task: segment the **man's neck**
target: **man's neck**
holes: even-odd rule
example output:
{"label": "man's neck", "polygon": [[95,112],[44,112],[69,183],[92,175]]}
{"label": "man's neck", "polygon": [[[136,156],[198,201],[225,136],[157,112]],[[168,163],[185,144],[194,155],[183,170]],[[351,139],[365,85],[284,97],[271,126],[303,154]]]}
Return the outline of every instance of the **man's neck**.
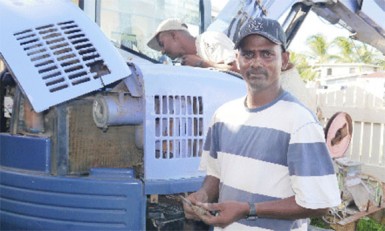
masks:
{"label": "man's neck", "polygon": [[273,89],[268,88],[261,91],[254,91],[249,89],[245,103],[246,104],[245,106],[250,109],[254,109],[260,107],[269,103],[273,101],[282,94],[283,90],[281,87],[277,87],[279,88]]}

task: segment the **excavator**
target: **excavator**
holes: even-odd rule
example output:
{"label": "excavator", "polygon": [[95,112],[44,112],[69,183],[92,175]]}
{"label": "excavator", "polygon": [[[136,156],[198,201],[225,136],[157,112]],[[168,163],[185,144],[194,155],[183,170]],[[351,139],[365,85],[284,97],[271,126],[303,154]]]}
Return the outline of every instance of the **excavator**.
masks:
{"label": "excavator", "polygon": [[267,17],[281,20],[290,45],[310,11],[331,23],[340,25],[351,32],[351,37],[371,45],[385,54],[385,0],[229,0],[216,17],[212,17],[211,0],[160,1],[144,0],[1,0],[0,5],[0,217],[0,230],[162,230],[205,229],[204,223],[185,221],[180,197],[198,189],[205,175],[198,168],[204,139],[211,117],[216,109],[225,102],[246,95],[243,80],[235,73],[208,68],[184,66],[172,59],[168,64],[159,63],[161,55],[145,45],[159,22],[168,17],[179,17],[184,19],[193,33],[197,34],[207,30],[222,31],[235,41],[239,30],[249,17]]}

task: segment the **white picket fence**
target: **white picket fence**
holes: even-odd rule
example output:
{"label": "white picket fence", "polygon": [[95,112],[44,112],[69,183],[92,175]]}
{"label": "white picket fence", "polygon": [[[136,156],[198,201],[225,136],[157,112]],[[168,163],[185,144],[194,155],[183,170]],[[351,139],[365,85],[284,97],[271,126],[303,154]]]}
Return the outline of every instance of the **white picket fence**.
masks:
{"label": "white picket fence", "polygon": [[349,149],[345,155],[352,160],[362,163],[362,172],[371,175],[385,183],[385,101],[382,99],[375,96],[369,92],[363,89],[359,86],[352,86],[343,90],[333,91],[325,91],[319,90],[316,97],[317,105],[322,111],[322,122],[325,124],[334,113],[342,111],[348,113],[351,117],[353,121],[353,137]]}

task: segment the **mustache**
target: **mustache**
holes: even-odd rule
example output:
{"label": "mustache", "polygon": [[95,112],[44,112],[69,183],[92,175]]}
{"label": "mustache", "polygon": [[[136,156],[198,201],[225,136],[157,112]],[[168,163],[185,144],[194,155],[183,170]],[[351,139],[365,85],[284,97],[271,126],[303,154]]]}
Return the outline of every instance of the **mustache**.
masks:
{"label": "mustache", "polygon": [[267,72],[264,68],[260,67],[256,67],[258,68],[253,68],[248,70],[247,73],[247,75],[265,75],[266,77],[267,73]]}

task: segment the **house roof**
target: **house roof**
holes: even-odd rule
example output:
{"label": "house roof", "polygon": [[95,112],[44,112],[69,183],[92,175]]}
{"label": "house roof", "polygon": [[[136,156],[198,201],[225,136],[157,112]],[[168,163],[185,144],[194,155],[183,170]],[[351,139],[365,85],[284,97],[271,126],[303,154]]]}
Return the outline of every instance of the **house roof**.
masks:
{"label": "house roof", "polygon": [[362,66],[369,67],[379,67],[378,65],[362,63],[323,63],[321,64],[315,64],[312,66],[317,67],[346,67],[348,66],[353,67],[357,67],[359,66],[364,67]]}
{"label": "house roof", "polygon": [[363,77],[368,78],[385,78],[385,71],[377,71],[379,72],[374,72],[366,75]]}

